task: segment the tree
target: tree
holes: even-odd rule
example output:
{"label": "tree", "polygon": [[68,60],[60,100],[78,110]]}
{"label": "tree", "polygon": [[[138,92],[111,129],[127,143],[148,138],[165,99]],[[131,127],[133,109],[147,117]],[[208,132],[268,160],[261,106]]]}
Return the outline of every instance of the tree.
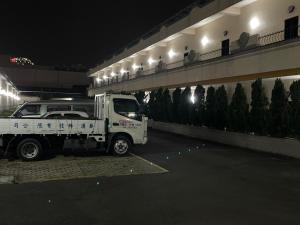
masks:
{"label": "tree", "polygon": [[179,88],[175,88],[177,89],[173,92],[172,96],[173,102],[173,112],[174,122],[179,123],[180,123],[180,119],[178,110],[179,108],[181,93],[181,89]]}
{"label": "tree", "polygon": [[156,117],[158,121],[163,121],[163,90],[164,89],[160,88],[155,92],[155,103]]}
{"label": "tree", "polygon": [[227,93],[224,85],[223,85],[217,89],[215,95],[216,110],[215,117],[215,128],[223,130],[226,126],[227,128],[227,120],[228,102]]}
{"label": "tree", "polygon": [[169,89],[165,89],[163,92],[162,99],[163,117],[163,121],[166,122],[171,122],[173,121],[173,117],[172,102],[171,97],[169,91]]}
{"label": "tree", "polygon": [[200,126],[204,124],[205,117],[204,112],[205,114],[205,90],[203,86],[202,85],[198,85],[195,90],[194,95],[195,102],[194,103],[192,115],[192,121],[194,125],[200,125]]}
{"label": "tree", "polygon": [[252,101],[251,103],[250,118],[250,126],[252,131],[260,135],[265,135],[267,132],[267,125],[268,105],[268,99],[266,96],[264,88],[262,83],[262,79],[258,79],[251,85],[252,89],[251,97]]}
{"label": "tree", "polygon": [[215,96],[215,88],[211,86],[210,86],[207,91],[207,93],[205,105],[205,125],[208,127],[213,127],[215,124],[216,105]]}
{"label": "tree", "polygon": [[294,81],[290,87],[291,103],[290,116],[291,114],[291,125],[292,133],[298,137],[300,137],[300,80],[296,81]]}
{"label": "tree", "polygon": [[243,86],[239,83],[238,83],[235,89],[229,109],[229,127],[232,131],[243,132],[247,131],[248,127],[248,114],[249,106],[247,103],[247,99]]}
{"label": "tree", "polygon": [[190,99],[191,99],[191,89],[190,87],[186,87],[182,93],[180,97],[180,100],[178,108],[178,114],[180,118],[180,122],[183,124],[190,124],[191,120],[192,103]]}
{"label": "tree", "polygon": [[139,92],[135,93],[135,98],[136,96],[138,103],[139,101],[139,104],[143,105],[144,104],[144,100],[146,96],[144,91],[137,91]]}
{"label": "tree", "polygon": [[289,120],[288,115],[288,100],[286,91],[283,83],[280,79],[276,79],[274,87],[272,91],[272,97],[270,107],[269,131],[272,136],[279,137],[283,137],[287,136],[288,132],[288,124]]}
{"label": "tree", "polygon": [[156,120],[156,112],[155,97],[155,91],[151,91],[150,94],[149,98],[148,107],[149,115],[148,115],[150,119],[152,119]]}

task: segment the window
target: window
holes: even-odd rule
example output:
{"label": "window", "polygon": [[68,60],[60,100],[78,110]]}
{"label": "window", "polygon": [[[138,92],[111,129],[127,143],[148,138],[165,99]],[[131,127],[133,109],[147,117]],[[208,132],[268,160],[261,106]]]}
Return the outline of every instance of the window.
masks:
{"label": "window", "polygon": [[138,103],[134,100],[126,99],[115,99],[113,100],[114,104],[114,111],[119,114],[121,115],[132,119],[141,121],[142,119],[142,117],[139,112],[139,107]]}
{"label": "window", "polygon": [[80,116],[82,115],[77,114],[73,114],[72,113],[68,114],[65,114],[64,117],[66,119],[85,119],[87,118]]}
{"label": "window", "polygon": [[47,112],[60,111],[71,111],[71,106],[69,105],[48,105],[47,108]]}
{"label": "window", "polygon": [[18,117],[26,116],[35,115],[40,115],[40,107],[42,106],[38,105],[25,105],[24,107],[20,109],[18,113]]}
{"label": "window", "polygon": [[94,114],[94,106],[92,105],[74,105],[73,107],[73,111],[86,112],[89,116],[90,114],[90,116]]}

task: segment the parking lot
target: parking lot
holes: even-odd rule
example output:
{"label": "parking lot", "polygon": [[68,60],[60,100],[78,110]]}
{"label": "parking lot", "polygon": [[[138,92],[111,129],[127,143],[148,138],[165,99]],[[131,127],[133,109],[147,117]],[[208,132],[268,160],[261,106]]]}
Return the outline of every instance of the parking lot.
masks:
{"label": "parking lot", "polygon": [[[116,158],[102,154],[94,156],[58,156],[53,159],[36,163],[37,167],[43,168],[59,174],[58,165],[62,168],[69,163],[74,167],[86,172],[77,177],[69,170],[63,175],[64,179],[55,177],[46,182],[20,181],[20,184],[8,185],[0,185],[0,225],[22,224],[39,225],[68,224],[77,225],[116,224],[157,224],[161,225],[172,224],[223,224],[227,225],[280,224],[300,224],[299,210],[300,206],[300,161],[211,143],[155,131],[150,131],[150,140],[146,146],[139,146],[134,149],[134,155],[122,158]],[[18,162],[1,162],[0,171],[4,168],[11,168],[8,163],[12,163],[24,171],[29,168],[34,171],[34,164]],[[86,166],[86,170],[81,168],[82,163]]]}

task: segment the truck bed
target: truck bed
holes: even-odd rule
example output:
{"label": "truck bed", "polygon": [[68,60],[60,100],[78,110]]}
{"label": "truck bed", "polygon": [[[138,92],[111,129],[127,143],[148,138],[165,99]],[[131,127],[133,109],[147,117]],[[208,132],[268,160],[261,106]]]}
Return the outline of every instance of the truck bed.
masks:
{"label": "truck bed", "polygon": [[40,135],[76,135],[74,134],[81,135],[79,134],[88,135],[105,135],[105,124],[104,120],[76,120],[54,119],[22,119],[4,118],[0,118],[0,135],[12,134],[13,135],[33,134]]}

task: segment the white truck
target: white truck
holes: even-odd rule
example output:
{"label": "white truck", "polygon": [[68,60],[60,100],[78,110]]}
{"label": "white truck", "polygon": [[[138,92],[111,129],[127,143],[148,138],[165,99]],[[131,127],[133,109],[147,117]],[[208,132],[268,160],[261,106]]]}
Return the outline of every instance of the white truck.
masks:
{"label": "white truck", "polygon": [[95,97],[95,107],[94,118],[90,119],[47,119],[37,118],[33,119],[25,118],[4,118],[0,119],[0,146],[5,154],[15,154],[24,161],[31,161],[40,159],[46,152],[56,148],[62,148],[63,144],[66,139],[93,140],[97,142],[99,147],[104,147],[105,151],[110,151],[119,156],[125,155],[134,144],[146,144],[147,140],[147,118],[142,113],[141,108],[134,96],[117,94],[102,94]]}

